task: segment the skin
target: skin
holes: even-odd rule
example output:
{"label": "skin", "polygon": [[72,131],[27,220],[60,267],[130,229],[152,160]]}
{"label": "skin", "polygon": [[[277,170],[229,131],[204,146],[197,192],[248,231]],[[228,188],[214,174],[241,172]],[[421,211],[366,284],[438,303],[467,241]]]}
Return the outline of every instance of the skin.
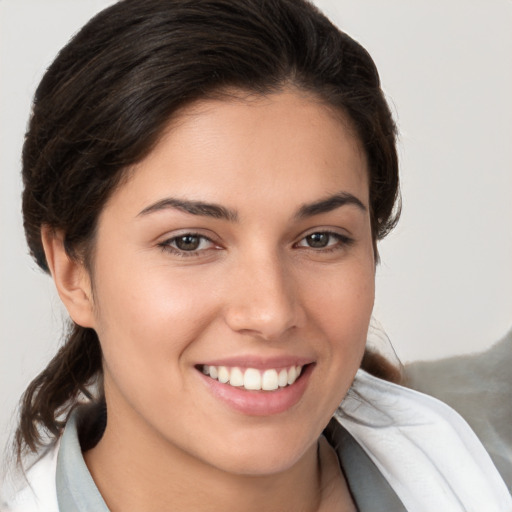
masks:
{"label": "skin", "polygon": [[[347,123],[312,96],[291,89],[264,97],[201,101],[183,111],[171,124],[154,150],[130,172],[130,178],[115,191],[100,215],[94,249],[92,275],[64,253],[61,234],[43,230],[44,247],[60,294],[72,318],[81,325],[96,329],[103,349],[108,425],[99,444],[84,455],[87,464],[110,510],[132,511],[241,510],[245,511],[322,510],[355,510],[343,477],[331,449],[318,441],[321,433],[350,386],[361,361],[374,299],[375,266],[369,213],[367,167],[363,149]],[[312,363],[307,385],[298,402],[282,413],[266,415],[241,414],[211,393],[196,366],[208,361],[241,356],[268,358],[286,355],[305,358]],[[193,214],[160,202],[169,198],[213,203],[229,210],[236,219]],[[297,216],[303,207],[337,194],[349,194],[362,204],[331,205],[323,212]],[[202,236],[197,250],[180,251],[175,238],[190,233]],[[324,247],[311,247],[311,234],[327,232]]]}

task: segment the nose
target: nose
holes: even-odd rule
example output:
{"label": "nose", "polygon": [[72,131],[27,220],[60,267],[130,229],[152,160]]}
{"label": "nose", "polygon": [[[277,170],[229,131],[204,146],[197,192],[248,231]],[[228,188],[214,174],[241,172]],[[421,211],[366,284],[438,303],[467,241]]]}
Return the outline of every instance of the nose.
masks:
{"label": "nose", "polygon": [[232,275],[233,280],[230,286],[229,300],[225,310],[225,321],[232,330],[242,333],[250,334],[266,340],[273,340],[277,339],[293,328],[301,326],[305,316],[301,306],[298,291],[298,284],[294,278],[291,269],[276,255],[253,255],[238,264]]}

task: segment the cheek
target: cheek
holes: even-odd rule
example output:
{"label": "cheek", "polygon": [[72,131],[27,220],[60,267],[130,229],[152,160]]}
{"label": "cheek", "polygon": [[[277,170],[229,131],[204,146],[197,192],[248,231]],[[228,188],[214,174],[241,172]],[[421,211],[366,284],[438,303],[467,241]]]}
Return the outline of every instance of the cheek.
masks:
{"label": "cheek", "polygon": [[154,387],[161,380],[163,385],[169,384],[170,375],[179,375],[183,355],[191,344],[201,333],[215,315],[215,305],[211,298],[201,287],[207,284],[197,280],[193,283],[176,273],[172,275],[163,267],[140,266],[132,265],[127,266],[118,264],[114,266],[104,266],[105,271],[96,274],[96,328],[102,348],[106,368],[120,380],[132,381],[142,386],[146,381]]}
{"label": "cheek", "polygon": [[[320,281],[316,279],[317,285],[314,293],[309,294],[307,309],[309,313],[309,325],[312,330],[310,336],[319,352],[317,371],[311,381],[312,390],[315,398],[309,409],[308,418],[316,429],[323,429],[332,415],[346,395],[360,366],[366,343],[368,329],[374,301],[374,272],[373,261],[366,264],[363,259],[340,268],[340,272],[331,275]],[[323,282],[325,286],[319,286],[317,282]]]}
{"label": "cheek", "polygon": [[373,309],[375,290],[374,268],[372,260],[366,264],[363,259],[363,264],[359,263],[351,266],[330,281],[330,285],[325,286],[310,298],[310,311],[314,312],[315,322],[325,342],[325,348],[328,354],[326,359],[329,363],[329,370],[332,380],[340,381],[340,390],[347,386],[359,367],[365,348],[370,320]]}
{"label": "cheek", "polygon": [[201,304],[204,309],[208,296],[200,288],[207,285],[199,279],[194,279],[192,283],[189,274],[174,271],[162,264],[149,263],[142,253],[132,257],[126,261],[117,261],[113,264],[99,262],[99,272],[95,275],[97,315],[99,326],[109,331],[121,329],[133,329],[137,332],[144,332],[161,328],[165,331],[172,325],[173,329],[177,329],[176,319],[181,318],[180,324],[188,321]]}
{"label": "cheek", "polygon": [[[350,331],[354,333],[364,332],[365,337],[373,307],[375,295],[375,274],[372,260],[365,263],[357,260],[338,271],[328,274],[323,281],[320,275],[306,285],[312,292],[308,300],[310,309],[315,311],[322,325],[333,334],[337,331],[341,333]],[[323,286],[317,286],[321,280]]]}

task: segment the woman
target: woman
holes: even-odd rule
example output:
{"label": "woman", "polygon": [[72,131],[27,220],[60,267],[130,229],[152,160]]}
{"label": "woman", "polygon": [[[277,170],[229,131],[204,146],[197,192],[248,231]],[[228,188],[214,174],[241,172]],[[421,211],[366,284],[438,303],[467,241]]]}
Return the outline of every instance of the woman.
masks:
{"label": "woman", "polygon": [[[242,510],[509,510],[510,496],[482,446],[461,419],[442,404],[359,371],[376,363],[364,351],[373,302],[377,244],[397,221],[398,176],[394,125],[381,91],[376,69],[367,52],[306,2],[285,0],[206,1],[125,0],[98,15],[63,49],[39,85],[23,153],[23,205],[27,242],[38,265],[51,274],[73,324],[67,342],[45,371],[32,382],[24,396],[17,436],[19,460],[33,453],[40,458],[28,471],[28,482],[7,505],[7,510]],[[378,369],[396,378],[392,368]]]}

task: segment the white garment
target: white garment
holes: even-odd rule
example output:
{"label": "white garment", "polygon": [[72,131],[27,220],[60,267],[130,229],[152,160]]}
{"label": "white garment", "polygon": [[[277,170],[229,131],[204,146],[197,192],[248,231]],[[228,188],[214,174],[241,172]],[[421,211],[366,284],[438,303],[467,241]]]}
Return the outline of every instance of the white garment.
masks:
{"label": "white garment", "polygon": [[348,395],[341,405],[335,416],[371,458],[409,512],[512,512],[512,499],[506,486],[485,449],[475,434],[461,416],[443,402],[424,394],[376,378],[360,370]]}
{"label": "white garment", "polygon": [[56,488],[56,471],[58,450],[59,444],[57,443],[55,447],[49,451],[32,466],[26,474],[28,483],[11,498],[12,491],[8,489],[4,489],[0,499],[7,499],[6,503],[0,501],[0,512],[59,512]]}
{"label": "white garment", "polygon": [[[376,465],[409,512],[512,512],[512,498],[489,456],[476,436],[466,423],[457,413],[441,402],[428,396],[376,378],[360,370],[349,393],[334,416],[360,445]],[[29,470],[28,477],[31,487],[25,487],[3,511],[16,512],[59,512],[55,484],[58,445]]]}

